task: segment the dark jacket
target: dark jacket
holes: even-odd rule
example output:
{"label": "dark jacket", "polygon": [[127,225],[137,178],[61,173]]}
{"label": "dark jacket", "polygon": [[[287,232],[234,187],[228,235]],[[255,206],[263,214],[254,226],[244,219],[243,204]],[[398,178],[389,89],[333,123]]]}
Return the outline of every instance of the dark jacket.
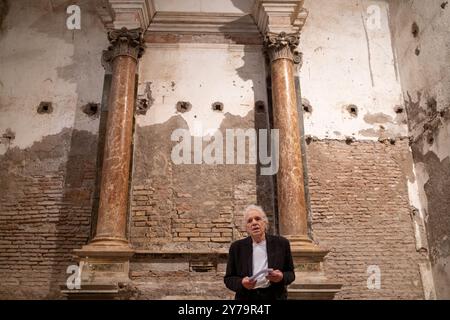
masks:
{"label": "dark jacket", "polygon": [[[247,276],[250,277],[253,273],[253,254],[252,237],[247,238],[233,242],[229,250],[229,254],[226,272],[224,279],[226,287],[236,293],[235,300],[251,300],[255,299],[255,290],[248,290],[242,286],[242,279]],[[266,244],[268,259],[268,268],[277,269],[283,272],[283,280],[278,283],[272,283],[268,288],[264,290],[270,293],[270,297],[274,299],[287,299],[287,293],[286,286],[293,282],[295,278],[294,268],[289,241],[287,239],[280,236],[266,235]]]}

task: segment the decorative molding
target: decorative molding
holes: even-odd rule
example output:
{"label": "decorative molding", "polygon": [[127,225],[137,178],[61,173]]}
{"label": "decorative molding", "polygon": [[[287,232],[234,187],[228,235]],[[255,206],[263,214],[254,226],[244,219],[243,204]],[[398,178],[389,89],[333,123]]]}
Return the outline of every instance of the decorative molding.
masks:
{"label": "decorative molding", "polygon": [[273,33],[279,33],[284,32],[288,34],[295,33],[300,33],[300,32],[306,21],[309,12],[303,8],[304,0],[255,0],[255,3],[252,12],[253,17],[259,29],[262,34]]}
{"label": "decorative molding", "polygon": [[153,19],[147,31],[154,32],[179,33],[201,34],[208,33],[235,33],[258,34],[259,31],[251,15],[245,15],[233,13],[216,13],[170,12],[157,12]]}
{"label": "decorative molding", "polygon": [[292,60],[295,64],[301,64],[302,56],[296,49],[299,44],[300,38],[298,33],[287,34],[284,32],[278,33],[267,33],[265,37],[264,43],[269,55],[270,61],[272,62],[278,59],[288,59]]}
{"label": "decorative molding", "polygon": [[142,30],[146,30],[150,24],[151,21],[156,12],[153,0],[97,0],[97,11],[103,23],[107,29],[120,29],[124,27],[128,29],[134,29],[141,28]]}
{"label": "decorative molding", "polygon": [[129,56],[137,61],[143,55],[144,49],[144,44],[143,33],[141,29],[134,29],[130,30],[123,28],[119,30],[115,30],[108,32],[108,39],[112,45],[108,49],[104,51],[102,59],[103,65],[107,64],[111,64],[116,57],[121,56]]}
{"label": "decorative molding", "polygon": [[195,12],[156,12],[154,0],[96,0],[98,14],[107,29],[120,29],[124,27],[128,29],[140,28],[145,31],[148,29],[153,32],[186,33],[241,33],[256,34],[259,30],[261,34],[286,32],[287,34],[294,33],[299,33],[305,23],[308,13],[303,7],[304,0],[255,0],[251,15],[239,13],[217,13]]}

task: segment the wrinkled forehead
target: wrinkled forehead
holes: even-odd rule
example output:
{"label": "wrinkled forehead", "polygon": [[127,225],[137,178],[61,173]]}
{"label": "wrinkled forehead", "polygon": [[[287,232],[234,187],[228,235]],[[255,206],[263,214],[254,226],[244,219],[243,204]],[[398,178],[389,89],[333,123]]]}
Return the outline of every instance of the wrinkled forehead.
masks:
{"label": "wrinkled forehead", "polygon": [[253,218],[258,217],[263,218],[263,216],[264,216],[262,212],[256,209],[252,209],[248,211],[244,217],[244,218],[246,221]]}

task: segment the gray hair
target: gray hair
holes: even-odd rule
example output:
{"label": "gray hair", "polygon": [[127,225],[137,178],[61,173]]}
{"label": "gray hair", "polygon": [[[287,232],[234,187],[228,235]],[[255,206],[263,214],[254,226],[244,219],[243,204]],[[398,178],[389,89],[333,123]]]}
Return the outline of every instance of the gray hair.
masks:
{"label": "gray hair", "polygon": [[253,205],[249,205],[244,209],[243,214],[244,226],[246,225],[248,216],[251,210],[252,211],[257,211],[261,213],[262,215],[263,220],[265,221],[268,226],[269,222],[268,219],[266,215],[266,214],[261,206]]}

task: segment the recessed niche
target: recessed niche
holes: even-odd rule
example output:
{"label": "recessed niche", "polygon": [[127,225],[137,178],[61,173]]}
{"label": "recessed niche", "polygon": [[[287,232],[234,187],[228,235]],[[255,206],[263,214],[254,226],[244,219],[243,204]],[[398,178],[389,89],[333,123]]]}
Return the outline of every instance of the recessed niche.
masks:
{"label": "recessed niche", "polygon": [[347,106],[346,109],[351,116],[353,117],[357,117],[358,115],[358,107],[355,105],[351,104]]}
{"label": "recessed niche", "polygon": [[394,109],[395,113],[400,114],[402,114],[404,112],[404,108],[401,106],[396,106]]}
{"label": "recessed niche", "polygon": [[41,114],[50,114],[54,111],[53,110],[52,102],[41,102],[38,107],[37,110],[38,113]]}
{"label": "recessed niche", "polygon": [[262,101],[260,100],[255,102],[255,109],[257,113],[264,113],[266,110],[265,103]]}
{"label": "recessed niche", "polygon": [[313,109],[309,101],[310,100],[308,100],[304,98],[302,98],[302,107],[304,112],[309,114],[312,113]]}
{"label": "recessed niche", "polygon": [[95,117],[99,112],[99,104],[95,103],[89,103],[84,106],[83,107],[82,109],[85,114],[89,116]]}
{"label": "recessed niche", "polygon": [[183,113],[190,111],[192,107],[191,103],[190,103],[186,101],[180,101],[176,104],[176,108],[178,112]]}
{"label": "recessed niche", "polygon": [[144,98],[142,99],[138,99],[137,101],[136,114],[141,115],[145,115],[147,112],[149,108],[148,100]]}
{"label": "recessed niche", "polygon": [[212,110],[217,112],[221,112],[224,110],[224,106],[223,103],[219,102],[214,102],[212,105]]}

